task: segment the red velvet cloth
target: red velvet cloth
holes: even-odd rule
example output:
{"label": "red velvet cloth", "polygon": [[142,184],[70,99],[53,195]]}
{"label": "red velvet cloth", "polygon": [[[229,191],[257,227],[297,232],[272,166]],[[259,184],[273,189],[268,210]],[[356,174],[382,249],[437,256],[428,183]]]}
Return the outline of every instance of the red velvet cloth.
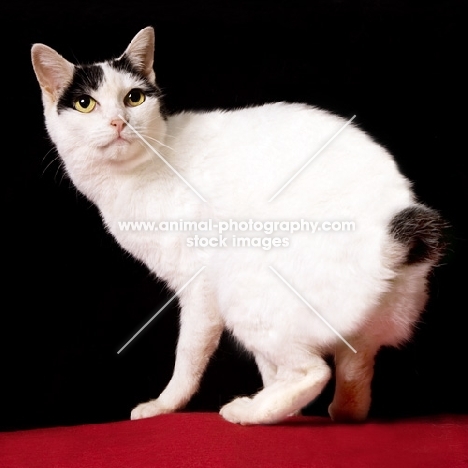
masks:
{"label": "red velvet cloth", "polygon": [[242,427],[225,422],[219,415],[210,413],[179,413],[143,420],[104,424],[33,430],[0,434],[0,468],[7,468],[76,468],[144,468],[151,467],[206,468],[234,467],[285,468],[292,467],[395,468],[468,468],[468,415],[450,415],[409,419],[390,422],[370,422],[360,425],[335,424],[326,418],[314,417],[294,417],[279,425]]}

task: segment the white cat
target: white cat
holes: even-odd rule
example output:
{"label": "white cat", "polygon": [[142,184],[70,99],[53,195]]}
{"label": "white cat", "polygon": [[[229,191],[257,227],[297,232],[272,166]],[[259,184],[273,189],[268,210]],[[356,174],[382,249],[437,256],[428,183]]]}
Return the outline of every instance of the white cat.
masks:
{"label": "white cat", "polygon": [[[132,420],[180,410],[193,395],[225,327],[254,356],[265,386],[255,396],[238,398],[221,408],[221,415],[229,421],[244,424],[275,423],[300,410],[322,391],[332,372],[322,357],[334,352],[336,365],[336,392],[328,412],[334,420],[364,421],[371,401],[370,387],[375,355],[382,345],[396,346],[408,340],[426,302],[426,278],[441,256],[443,219],[437,213],[416,201],[406,178],[400,174],[390,154],[354,125],[322,110],[307,105],[278,103],[231,111],[189,112],[166,116],[161,112],[161,96],[153,72],[154,32],[150,26],[137,34],[121,57],[94,65],[73,65],[48,46],[36,43],[32,49],[32,63],[41,87],[47,129],[75,186],[99,207],[105,226],[125,250],[141,261],[173,290],[178,291],[181,310],[179,341],[173,377],[159,398],[137,406],[131,413]],[[213,221],[209,232],[199,223],[197,232],[175,231],[177,223]],[[152,222],[161,229],[127,229],[124,222]],[[335,231],[342,225],[354,229]],[[172,231],[163,229],[172,221]],[[220,235],[220,225],[229,230]]]}

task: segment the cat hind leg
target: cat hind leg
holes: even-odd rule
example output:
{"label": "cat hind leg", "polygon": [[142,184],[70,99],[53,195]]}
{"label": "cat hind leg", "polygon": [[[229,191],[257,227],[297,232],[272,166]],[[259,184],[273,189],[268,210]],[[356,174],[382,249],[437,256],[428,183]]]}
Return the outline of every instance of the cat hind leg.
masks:
{"label": "cat hind leg", "polygon": [[329,408],[329,413],[333,421],[344,422],[363,422],[367,417],[371,402],[371,386],[374,370],[374,363],[376,354],[382,346],[398,346],[408,340],[427,300],[426,279],[432,265],[427,262],[404,267],[393,281],[393,288],[381,298],[381,303],[371,315],[358,335],[350,338],[357,351],[356,355],[342,343],[338,343],[335,350],[336,380],[335,393],[333,401]]}
{"label": "cat hind leg", "polygon": [[379,346],[363,345],[359,344],[354,341],[358,350],[357,354],[342,343],[336,345],[335,357],[336,367],[335,372],[336,376],[335,391],[334,398],[328,409],[331,419],[336,422],[363,422],[367,417],[371,402],[371,384],[373,376],[374,363],[375,355]]}

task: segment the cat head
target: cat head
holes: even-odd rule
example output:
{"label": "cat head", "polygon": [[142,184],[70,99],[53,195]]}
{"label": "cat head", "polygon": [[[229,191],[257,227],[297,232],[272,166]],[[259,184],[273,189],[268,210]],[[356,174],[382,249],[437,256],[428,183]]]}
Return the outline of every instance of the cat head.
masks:
{"label": "cat head", "polygon": [[154,156],[143,143],[133,129],[156,146],[164,137],[165,124],[160,112],[160,92],[156,84],[153,68],[154,46],[154,30],[150,26],[138,32],[121,57],[103,62],[87,65],[74,65],[61,56],[53,49],[43,44],[34,44],[32,48],[32,64],[42,91],[45,119],[48,132],[69,172],[80,169],[86,171],[86,167],[105,165],[125,166],[137,164]]}

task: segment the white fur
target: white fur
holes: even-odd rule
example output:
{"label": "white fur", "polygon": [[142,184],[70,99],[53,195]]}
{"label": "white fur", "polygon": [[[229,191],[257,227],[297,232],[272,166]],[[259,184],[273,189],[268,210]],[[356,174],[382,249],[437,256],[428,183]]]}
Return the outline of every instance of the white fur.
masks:
{"label": "white fur", "polygon": [[[408,181],[399,173],[390,154],[354,125],[348,126],[271,204],[267,201],[345,123],[343,119],[307,105],[279,103],[232,111],[188,112],[161,119],[158,99],[149,97],[141,107],[129,108],[122,103],[126,93],[140,84],[132,77],[104,64],[105,82],[93,96],[100,104],[88,115],[71,109],[57,114],[55,94],[48,92],[47,68],[51,55],[67,81],[68,62],[37,44],[33,50],[33,62],[43,90],[47,129],[75,186],[99,207],[106,226],[124,249],[143,262],[174,291],[183,286],[202,265],[206,270],[180,295],[181,325],[174,376],[159,398],[134,408],[132,420],[174,411],[184,406],[196,390],[206,365],[215,349],[224,326],[255,356],[266,388],[253,397],[237,399],[222,408],[221,415],[230,421],[245,424],[276,422],[301,409],[321,392],[331,373],[321,356],[336,351],[337,367],[337,393],[329,411],[334,418],[365,419],[369,406],[373,359],[381,345],[397,345],[408,338],[426,300],[425,279],[431,265],[401,266],[404,251],[388,234],[389,222],[398,211],[415,203]],[[354,220],[355,232],[275,233],[291,240],[288,248],[187,248],[187,237],[194,234],[119,231],[118,221],[211,220]],[[116,131],[109,123],[120,116],[131,123],[176,170],[208,201],[204,202],[126,126],[121,134],[130,142],[120,147],[115,143]],[[152,31],[149,27],[138,34],[127,51],[152,80]],[[272,265],[325,319],[357,349],[356,355],[268,268]],[[347,407],[345,387],[350,382],[360,382],[358,406]]]}

